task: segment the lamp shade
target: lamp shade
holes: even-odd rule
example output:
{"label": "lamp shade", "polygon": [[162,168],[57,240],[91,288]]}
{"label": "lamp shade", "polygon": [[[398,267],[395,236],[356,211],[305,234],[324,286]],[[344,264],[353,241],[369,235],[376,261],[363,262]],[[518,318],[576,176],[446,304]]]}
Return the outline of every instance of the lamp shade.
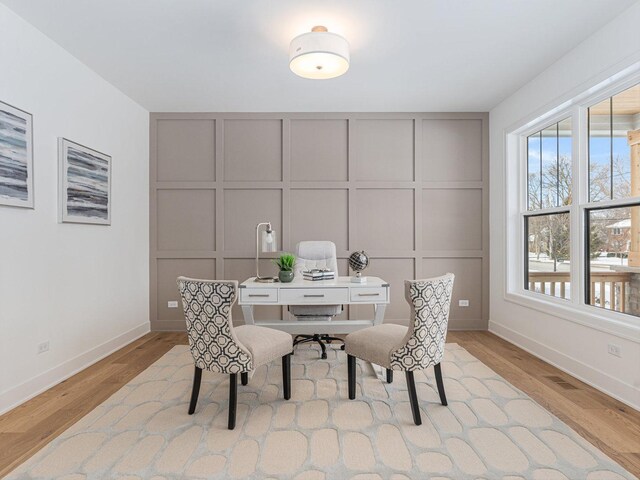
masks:
{"label": "lamp shade", "polygon": [[262,231],[261,248],[262,252],[277,252],[277,238],[276,231],[271,229],[271,230],[267,229]]}
{"label": "lamp shade", "polygon": [[289,50],[290,68],[296,75],[311,79],[328,79],[337,77],[344,74],[349,68],[350,57],[349,52],[349,45],[346,39],[337,34],[328,32],[325,27],[317,26],[310,32],[297,36],[291,41]]}

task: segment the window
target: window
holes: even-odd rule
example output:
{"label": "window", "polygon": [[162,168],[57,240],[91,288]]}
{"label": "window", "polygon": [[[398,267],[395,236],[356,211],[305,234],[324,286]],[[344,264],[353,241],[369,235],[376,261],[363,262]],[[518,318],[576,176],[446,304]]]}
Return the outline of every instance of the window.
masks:
{"label": "window", "polygon": [[[640,206],[627,207],[587,209],[585,231],[588,232],[586,272],[586,290],[585,303],[620,312],[624,312],[640,316],[640,312],[636,304],[638,297],[631,287],[637,285],[640,269],[636,258],[640,253],[640,236],[638,230],[640,224],[636,222],[640,217]],[[632,238],[636,239],[632,245]]]}
{"label": "window", "polygon": [[[527,137],[527,213],[525,217],[525,288],[535,292],[562,298],[570,298],[570,218],[568,208],[571,204],[572,170],[571,154],[572,144],[571,119],[568,118],[549,126]],[[546,211],[554,208],[554,212]]]}
{"label": "window", "polygon": [[635,86],[596,104],[588,108],[589,162],[589,201],[594,202],[611,199],[622,199],[640,195],[640,185],[634,185],[636,191],[632,191],[631,179],[632,167],[628,137],[628,133],[640,129],[640,85]]}
{"label": "window", "polygon": [[[524,271],[523,288],[529,292],[565,300],[586,309],[594,307],[640,317],[640,83],[623,89],[604,97],[600,97],[566,109],[561,121],[539,125],[522,136],[526,153],[526,192],[521,196],[524,207],[521,211],[524,245]],[[582,158],[572,161],[572,152],[585,152]],[[584,282],[577,282],[577,278],[584,278]]]}
{"label": "window", "polygon": [[525,240],[526,244],[525,251],[527,255],[525,279],[527,289],[535,292],[562,298],[570,298],[570,213],[560,213],[558,214],[543,214],[525,217]]}

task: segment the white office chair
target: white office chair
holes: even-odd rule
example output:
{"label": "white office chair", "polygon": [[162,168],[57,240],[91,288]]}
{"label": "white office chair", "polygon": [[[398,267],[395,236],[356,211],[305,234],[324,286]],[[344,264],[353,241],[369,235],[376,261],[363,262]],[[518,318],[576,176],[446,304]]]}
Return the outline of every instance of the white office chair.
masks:
{"label": "white office chair", "polygon": [[[329,269],[337,273],[336,245],[329,241],[303,241],[296,244],[296,258],[295,272],[297,276],[302,277],[302,271],[316,269]],[[308,320],[329,320],[343,311],[342,305],[291,305],[288,310],[301,321]],[[321,358],[327,359],[325,342],[330,343],[334,341],[343,342],[341,349],[345,349],[343,339],[325,334],[315,334],[311,335],[296,335],[294,342],[294,346],[302,343],[317,342],[322,350]]]}

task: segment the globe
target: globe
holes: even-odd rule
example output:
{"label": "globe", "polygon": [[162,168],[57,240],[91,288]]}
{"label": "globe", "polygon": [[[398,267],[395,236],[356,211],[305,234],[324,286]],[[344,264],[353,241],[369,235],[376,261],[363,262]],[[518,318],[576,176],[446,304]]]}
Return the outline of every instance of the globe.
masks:
{"label": "globe", "polygon": [[351,254],[348,261],[350,267],[353,271],[357,272],[357,276],[359,277],[362,271],[368,267],[369,263],[369,258],[365,251],[356,251]]}

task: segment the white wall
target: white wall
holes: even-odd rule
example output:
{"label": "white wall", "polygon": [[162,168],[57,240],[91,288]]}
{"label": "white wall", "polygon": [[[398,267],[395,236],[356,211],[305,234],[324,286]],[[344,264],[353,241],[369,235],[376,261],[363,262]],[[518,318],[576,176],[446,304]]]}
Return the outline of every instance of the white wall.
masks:
{"label": "white wall", "polygon": [[[33,114],[34,148],[35,210],[0,206],[0,413],[62,379],[148,331],[148,191],[148,112],[138,105],[4,6],[0,4],[0,100]],[[57,139],[60,135],[112,155],[112,226],[61,224],[57,223]],[[49,340],[50,352],[37,355],[37,344]]]}
{"label": "white wall", "polygon": [[[518,251],[509,260],[505,255],[505,237],[508,218],[517,218],[512,209],[505,210],[506,163],[505,154],[505,130],[520,122],[529,121],[640,60],[640,2],[636,4],[593,35],[490,112],[491,152],[490,158],[491,206],[490,230],[491,234],[491,269],[490,330],[583,380],[635,407],[640,409],[640,328],[612,324],[597,318],[597,310],[593,312],[597,328],[586,325],[594,318],[587,319],[572,313],[562,315],[552,309],[545,312],[516,303],[505,297],[505,262],[516,260]],[[607,354],[607,343],[614,343],[622,348],[622,359]]]}

